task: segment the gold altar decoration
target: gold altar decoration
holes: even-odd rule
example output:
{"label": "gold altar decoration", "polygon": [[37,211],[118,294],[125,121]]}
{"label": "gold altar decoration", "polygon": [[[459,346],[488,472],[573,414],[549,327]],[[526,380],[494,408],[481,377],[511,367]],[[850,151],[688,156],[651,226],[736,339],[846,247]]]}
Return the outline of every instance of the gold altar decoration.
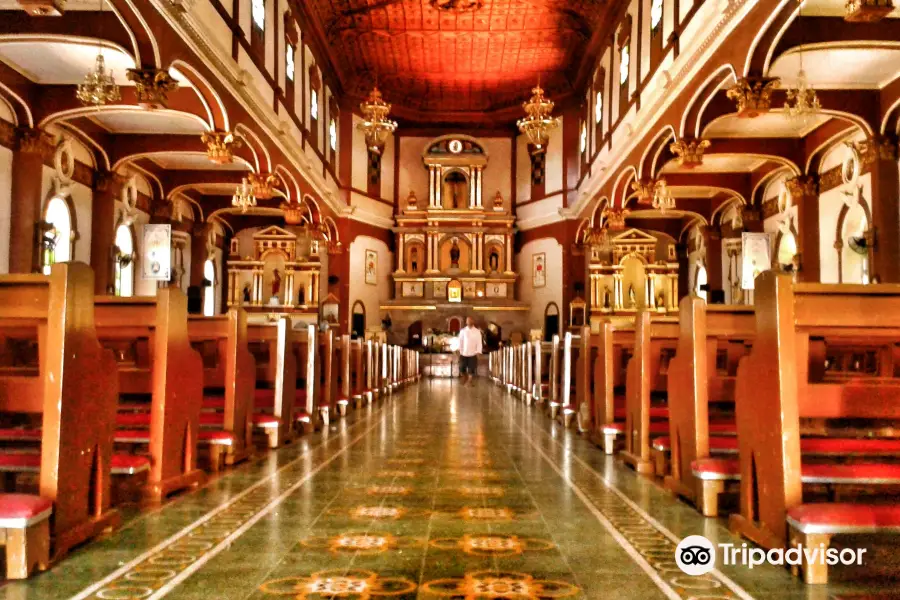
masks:
{"label": "gold altar decoration", "polygon": [[669,145],[669,150],[679,158],[679,166],[688,169],[692,169],[702,165],[705,150],[710,147],[711,143],[709,140],[701,139],[683,138]]}
{"label": "gold altar decoration", "polygon": [[554,102],[544,96],[544,91],[539,84],[532,90],[532,97],[522,105],[527,116],[517,121],[517,126],[520,132],[527,136],[529,143],[538,151],[544,151],[549,140],[550,132],[559,126],[559,119],[552,116]]}
{"label": "gold altar decoration", "polygon": [[201,136],[201,140],[207,147],[207,155],[210,161],[216,164],[230,164],[233,160],[233,151],[241,147],[242,142],[236,138],[232,132],[220,131],[204,132]]}
{"label": "gold altar decoration", "polygon": [[388,118],[392,106],[385,102],[379,89],[375,86],[365,102],[359,104],[364,120],[356,126],[364,132],[367,147],[369,152],[380,155],[388,138],[397,129],[397,123]]}
{"label": "gold altar decoration", "polygon": [[148,109],[166,108],[168,94],[178,89],[179,83],[171,76],[167,70],[152,68],[149,69],[128,69],[126,73],[127,79],[135,84],[135,91],[138,103],[142,107]]}
{"label": "gold altar decoration", "polygon": [[279,178],[276,174],[262,172],[264,173],[249,173],[248,180],[253,189],[254,196],[260,200],[267,200],[272,198],[275,194],[275,188],[280,182]]}
{"label": "gold altar decoration", "polygon": [[757,78],[740,78],[726,93],[727,97],[736,103],[738,115],[742,117],[753,118],[769,111],[771,104],[771,94],[778,84],[779,79]]}

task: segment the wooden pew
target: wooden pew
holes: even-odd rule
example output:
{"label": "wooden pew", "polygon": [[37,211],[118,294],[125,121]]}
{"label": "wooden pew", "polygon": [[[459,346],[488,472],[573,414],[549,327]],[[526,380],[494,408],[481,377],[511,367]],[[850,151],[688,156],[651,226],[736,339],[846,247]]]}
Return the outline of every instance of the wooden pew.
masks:
{"label": "wooden pew", "polygon": [[[818,482],[835,481],[871,485],[900,484],[900,464],[801,464],[801,418],[823,420],[848,419],[900,420],[900,384],[892,357],[900,335],[900,285],[857,285],[793,284],[788,275],[765,272],[758,276],[755,283],[756,333],[751,353],[741,360],[737,375],[736,408],[739,447],[740,513],[730,517],[731,528],[767,548],[784,547],[788,542],[814,546],[829,544],[832,535],[848,532],[900,532],[900,513],[895,506],[875,503],[803,504],[801,483],[811,476]],[[848,345],[871,348],[883,357],[875,374],[830,378],[823,365],[809,362],[817,356],[815,340],[824,340],[827,346]],[[809,583],[827,582],[827,567],[823,564],[803,564],[804,579]],[[880,443],[880,450],[896,456],[898,439],[857,441]],[[836,452],[846,448],[845,440],[818,439],[818,444],[834,444]]]}
{"label": "wooden pew", "polygon": [[253,424],[267,436],[267,444],[269,448],[277,448],[291,441],[296,435],[299,428],[296,422],[299,416],[294,406],[298,406],[297,381],[297,357],[295,349],[295,338],[298,334],[293,330],[290,318],[281,316],[274,324],[258,324],[248,325],[247,335],[251,348],[255,348],[254,357],[256,361],[257,378],[260,372],[266,373],[262,380],[257,379],[255,383],[253,411]]}
{"label": "wooden pew", "polygon": [[358,338],[351,341],[351,371],[350,394],[351,399],[357,408],[365,401],[367,397],[366,390],[367,386],[368,368],[366,357],[366,346],[364,340]]}
{"label": "wooden pew", "polygon": [[206,476],[196,467],[198,442],[213,445],[231,445],[232,437],[211,431],[201,433],[199,426],[203,395],[203,367],[200,355],[191,347],[188,335],[187,298],[178,288],[159,289],[156,297],[126,298],[103,296],[95,297],[95,311],[98,336],[105,345],[120,348],[122,343],[145,344],[149,349],[144,363],[139,349],[132,357],[118,365],[119,394],[150,395],[149,411],[138,426],[130,422],[133,418],[121,413],[117,419],[129,418],[128,428],[119,428],[115,433],[116,444],[148,444],[151,463],[147,492],[149,497],[158,500],[175,491],[203,482]]}
{"label": "wooden pew", "polygon": [[[647,474],[654,473],[654,464],[651,458],[651,435],[659,432],[659,425],[651,426],[651,391],[660,387],[665,367],[665,350],[674,350],[679,334],[677,319],[665,317],[651,319],[650,311],[640,311],[636,317],[634,353],[627,366],[626,384],[625,447],[621,454],[626,463],[634,467],[637,472]],[[666,433],[669,426],[663,426],[662,434]]]}
{"label": "wooden pew", "polygon": [[[755,334],[755,315],[752,307],[706,305],[705,301],[695,296],[688,296],[682,299],[680,306],[680,333],[676,354],[669,363],[668,381],[669,437],[654,441],[654,449],[663,450],[657,443],[666,442],[671,456],[671,470],[664,480],[667,488],[698,504],[705,515],[713,504],[704,498],[701,492],[707,489],[692,475],[693,462],[710,456],[710,402],[729,402],[733,405],[737,363]],[[720,351],[724,352],[724,370],[720,370],[718,363]],[[714,444],[723,438],[712,437]],[[707,493],[717,493],[714,489]]]}
{"label": "wooden pew", "polygon": [[247,313],[242,308],[232,308],[224,315],[211,317],[205,316],[191,316],[188,321],[188,334],[192,344],[203,348],[202,356],[204,360],[203,382],[204,390],[204,414],[201,420],[201,428],[210,428],[230,432],[233,436],[233,443],[227,447],[224,458],[226,464],[232,465],[248,458],[252,453],[252,429],[256,426],[277,428],[277,423],[272,423],[270,419],[256,419],[253,407],[256,372],[256,362],[248,347]]}
{"label": "wooden pew", "polygon": [[320,423],[318,405],[318,401],[320,378],[319,372],[322,366],[322,361],[319,353],[317,327],[313,324],[308,324],[304,330],[295,331],[293,338],[293,352],[297,367],[296,372],[296,391],[294,407],[295,425],[305,431],[311,431]]}
{"label": "wooden pew", "polygon": [[351,340],[349,334],[343,334],[340,338],[339,343],[336,348],[336,376],[336,398],[335,402],[338,414],[342,417],[346,416],[351,397]]}
{"label": "wooden pew", "polygon": [[9,275],[0,277],[0,327],[6,339],[15,338],[37,340],[37,366],[27,372],[3,369],[0,373],[0,406],[5,413],[20,413],[40,422],[40,430],[33,430],[40,441],[39,498],[17,494],[0,496],[0,519],[11,508],[19,517],[27,515],[27,527],[4,527],[3,532],[7,555],[7,575],[11,578],[25,578],[35,566],[42,569],[48,566],[51,544],[50,509],[46,503],[52,502],[52,532],[53,554],[58,557],[70,548],[120,523],[119,514],[110,508],[110,470],[118,389],[114,356],[98,343],[94,322],[93,273],[87,265],[79,263],[53,265],[50,275]]}

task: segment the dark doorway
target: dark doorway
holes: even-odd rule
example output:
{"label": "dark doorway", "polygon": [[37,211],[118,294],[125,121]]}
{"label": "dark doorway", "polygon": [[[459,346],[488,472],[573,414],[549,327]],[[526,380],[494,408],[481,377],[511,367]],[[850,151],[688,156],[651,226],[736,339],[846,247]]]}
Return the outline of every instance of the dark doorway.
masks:
{"label": "dark doorway", "polygon": [[407,346],[413,348],[421,346],[422,344],[423,325],[421,321],[416,321],[410,325],[408,329],[408,337]]}
{"label": "dark doorway", "polygon": [[554,302],[550,302],[545,309],[544,326],[544,341],[548,342],[552,342],[553,336],[559,334],[559,320],[560,318],[558,306]]}
{"label": "dark doorway", "polygon": [[353,339],[364,338],[366,326],[366,317],[364,305],[359,300],[354,304],[351,316],[351,338]]}

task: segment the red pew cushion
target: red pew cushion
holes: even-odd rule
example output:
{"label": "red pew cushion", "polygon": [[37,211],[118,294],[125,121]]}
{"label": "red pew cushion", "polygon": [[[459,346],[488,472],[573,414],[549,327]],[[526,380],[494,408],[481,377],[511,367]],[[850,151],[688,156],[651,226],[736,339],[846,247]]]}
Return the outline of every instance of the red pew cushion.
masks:
{"label": "red pew cushion", "polygon": [[[666,421],[651,421],[649,427],[650,434],[657,435],[669,433],[669,423]],[[613,423],[604,425],[602,428],[604,433],[609,433],[622,434],[625,430],[625,421],[618,421]]]}
{"label": "red pew cushion", "polygon": [[[669,411],[668,407],[651,407],[649,411],[650,417],[652,419],[668,419],[669,415]],[[614,412],[614,416],[616,420],[624,420],[626,417],[626,407],[617,407]]]}
{"label": "red pew cushion", "polygon": [[113,454],[111,461],[111,473],[115,475],[130,475],[149,470],[150,468],[150,461],[148,457],[129,454]]}
{"label": "red pew cushion", "polygon": [[253,415],[252,420],[254,425],[258,427],[262,428],[279,427],[280,421],[277,417],[270,415],[257,413]]}
{"label": "red pew cushion", "polygon": [[[900,485],[900,464],[883,464],[871,463],[855,464],[807,463],[801,465],[801,478],[804,483],[849,484],[872,485],[883,484]],[[692,473],[701,479],[718,480],[735,480],[740,478],[740,463],[738,459],[713,458],[704,458],[692,462]]]}
{"label": "red pew cushion", "polygon": [[691,466],[693,474],[700,479],[719,480],[731,480],[740,478],[740,464],[738,460],[717,458],[704,458],[692,462]]}
{"label": "red pew cushion", "polygon": [[198,437],[198,442],[214,445],[219,445],[230,446],[234,444],[234,435],[230,432],[218,430],[200,430]]}
{"label": "red pew cushion", "polygon": [[[891,456],[900,455],[900,440],[840,438],[801,438],[801,452],[806,455],[849,457],[860,456]],[[709,437],[709,448],[712,453],[735,453],[738,449],[737,437]],[[654,439],[652,444],[654,449],[667,452],[671,451],[671,439],[667,436],[662,436]]]}
{"label": "red pew cushion", "polygon": [[788,510],[787,520],[790,525],[802,533],[865,533],[879,531],[900,531],[900,505],[875,505],[844,503],[829,503],[825,504],[804,504]]}
{"label": "red pew cushion", "polygon": [[27,494],[0,494],[0,528],[17,529],[22,529],[48,518],[52,512],[52,502],[47,499]]}
{"label": "red pew cushion", "polygon": [[41,441],[42,433],[40,429],[7,428],[6,428],[0,428],[0,441]]}

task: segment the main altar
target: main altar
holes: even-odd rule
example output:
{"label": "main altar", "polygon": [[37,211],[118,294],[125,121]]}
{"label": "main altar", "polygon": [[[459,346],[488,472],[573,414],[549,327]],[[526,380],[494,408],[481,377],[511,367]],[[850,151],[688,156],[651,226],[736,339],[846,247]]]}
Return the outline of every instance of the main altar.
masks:
{"label": "main altar", "polygon": [[420,328],[422,337],[428,331],[452,331],[464,325],[465,316],[473,316],[483,327],[493,323],[496,328],[513,327],[523,324],[526,305],[516,300],[516,273],[513,261],[514,227],[515,219],[499,191],[488,198],[483,187],[483,174],[489,163],[489,157],[483,146],[474,138],[463,135],[448,135],[433,140],[425,149],[422,159],[429,178],[428,198],[417,198],[412,191],[403,202],[394,228],[397,263],[393,274],[394,298],[380,307],[391,316],[397,343],[407,343],[407,329]]}

